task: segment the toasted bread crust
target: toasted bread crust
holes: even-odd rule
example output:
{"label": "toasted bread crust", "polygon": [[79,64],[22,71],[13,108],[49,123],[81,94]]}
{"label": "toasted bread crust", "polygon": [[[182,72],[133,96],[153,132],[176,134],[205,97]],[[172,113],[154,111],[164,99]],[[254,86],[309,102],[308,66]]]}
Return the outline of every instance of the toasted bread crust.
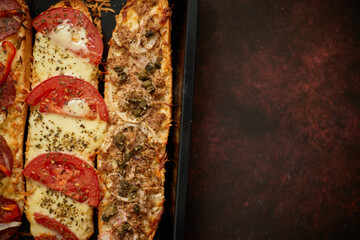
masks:
{"label": "toasted bread crust", "polygon": [[63,7],[67,8],[69,7],[80,11],[86,15],[91,21],[92,19],[92,18],[88,8],[83,1],[77,0],[65,0],[67,1],[63,1],[56,3],[58,4],[53,5],[54,8],[58,8]]}

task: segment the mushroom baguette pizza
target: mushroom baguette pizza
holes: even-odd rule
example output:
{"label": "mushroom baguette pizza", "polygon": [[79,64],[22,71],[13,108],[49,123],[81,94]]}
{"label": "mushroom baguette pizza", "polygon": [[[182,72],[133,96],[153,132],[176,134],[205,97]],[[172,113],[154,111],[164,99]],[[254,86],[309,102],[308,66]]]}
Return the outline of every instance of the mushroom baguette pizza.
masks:
{"label": "mushroom baguette pizza", "polygon": [[134,0],[127,3],[116,18],[116,26],[112,36],[107,62],[107,74],[105,78],[105,101],[109,110],[109,126],[104,142],[99,150],[98,159],[98,169],[103,197],[99,207],[99,234],[98,239],[153,239],[163,211],[164,195],[164,179],[166,156],[166,148],[171,120],[172,86],[172,75],[170,41],[170,33],[171,29],[170,20],[171,11],[166,0]]}
{"label": "mushroom baguette pizza", "polygon": [[7,239],[17,232],[18,226],[20,226],[24,203],[24,182],[21,172],[23,168],[23,148],[24,130],[27,112],[27,105],[23,102],[29,90],[31,66],[30,63],[32,40],[30,13],[24,0],[1,0],[0,3],[0,95],[0,240]]}
{"label": "mushroom baguette pizza", "polygon": [[97,89],[99,72],[98,65],[102,57],[103,45],[100,34],[92,22],[88,9],[81,0],[66,0],[59,3],[37,16],[32,22],[36,32],[33,50],[32,79],[32,91],[28,94],[26,101],[30,106],[30,113],[25,166],[23,174],[26,178],[27,195],[26,214],[30,224],[30,230],[35,239],[87,239],[94,233],[93,208],[97,206],[100,198],[99,183],[94,164],[96,152],[105,137],[109,116],[106,104]]}

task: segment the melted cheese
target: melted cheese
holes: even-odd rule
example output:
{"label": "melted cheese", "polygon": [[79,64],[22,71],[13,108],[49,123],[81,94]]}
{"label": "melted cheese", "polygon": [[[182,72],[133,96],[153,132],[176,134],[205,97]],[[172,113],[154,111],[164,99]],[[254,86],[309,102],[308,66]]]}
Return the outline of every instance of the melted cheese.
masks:
{"label": "melted cheese", "polygon": [[68,24],[65,23],[60,25],[49,34],[49,36],[54,42],[60,46],[65,49],[69,49],[74,51],[78,51],[82,50],[86,52],[87,50],[87,44],[88,40],[87,40],[85,28],[76,28]]}
{"label": "melted cheese", "polygon": [[161,14],[161,10],[159,6],[155,6],[152,8],[151,9],[149,12],[150,17],[152,15]]}
{"label": "melted cheese", "polygon": [[[41,33],[37,33],[34,47],[33,52],[34,61],[33,62],[33,77],[38,78],[39,82],[35,82],[35,85],[42,81],[54,76],[61,75],[68,75],[76,77],[92,83],[93,79],[97,79],[97,75],[98,71],[97,65],[89,62],[89,58],[84,58],[75,54],[75,53],[70,50],[60,46],[56,43],[60,41],[60,36],[62,36],[62,30],[60,33],[53,36],[55,40]],[[85,43],[79,41],[83,44]],[[33,83],[33,88],[35,87]]]}
{"label": "melted cheese", "polygon": [[80,239],[87,239],[93,234],[93,220],[92,222],[93,210],[87,203],[80,203],[59,192],[48,189],[47,187],[30,179],[28,184],[31,185],[33,193],[28,198],[27,212],[31,226],[31,232],[34,237],[38,236],[42,234],[56,235],[56,232],[45,227],[35,221],[33,217],[35,212],[46,215],[59,221],[66,226]]}
{"label": "melted cheese", "polygon": [[68,114],[71,115],[75,116],[84,117],[88,115],[91,115],[92,112],[89,106],[84,100],[78,99],[75,99],[71,100],[64,106],[63,111]]}
{"label": "melted cheese", "polygon": [[139,22],[138,24],[139,19],[138,15],[134,10],[130,9],[127,13],[127,18],[125,22],[124,20],[124,25],[130,29],[132,31],[134,31],[138,29],[139,27]]}
{"label": "melted cheese", "polygon": [[[7,59],[7,53],[6,55],[2,49],[0,49],[0,61],[4,66]],[[0,40],[0,46],[2,42]]]}
{"label": "melted cheese", "polygon": [[101,144],[105,137],[107,122],[99,120],[91,120],[52,113],[41,113],[36,109],[32,109],[29,120],[29,129],[28,142],[29,144],[27,152],[27,161],[31,160],[42,153],[51,152],[68,152],[88,161],[92,165],[92,160],[95,154],[95,150],[100,147]]}

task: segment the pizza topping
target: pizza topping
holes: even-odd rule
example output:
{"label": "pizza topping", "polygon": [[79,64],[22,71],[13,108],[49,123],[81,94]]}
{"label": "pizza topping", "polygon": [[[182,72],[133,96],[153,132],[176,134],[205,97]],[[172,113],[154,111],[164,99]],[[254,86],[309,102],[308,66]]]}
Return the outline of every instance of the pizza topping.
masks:
{"label": "pizza topping", "polygon": [[51,152],[64,152],[71,153],[89,162],[93,160],[94,154],[103,142],[107,128],[107,122],[100,120],[93,120],[78,118],[52,113],[40,113],[38,109],[35,108],[30,114],[29,119],[29,130],[31,133],[28,138],[29,142],[29,147],[27,153],[28,159],[31,159],[42,153]]}
{"label": "pizza topping", "polygon": [[[96,28],[91,21],[81,11],[70,8],[52,8],[37,16],[32,22],[33,27],[40,33],[47,34],[65,47],[77,54],[90,59],[90,62],[97,64],[101,61],[103,46],[101,36]],[[63,41],[65,35],[67,39],[71,39],[71,41]]]}
{"label": "pizza topping", "polygon": [[33,84],[33,88],[39,83],[49,78],[54,76],[63,75],[76,76],[76,77],[87,81],[91,83],[95,86],[97,82],[98,67],[87,59],[71,51],[60,46],[47,35],[38,32],[35,36],[35,43],[33,51],[33,58],[34,56],[33,65],[34,73],[37,77]]}
{"label": "pizza topping", "polygon": [[142,84],[143,87],[149,92],[153,92],[155,89],[154,85],[152,84],[151,80],[146,80],[148,81],[144,81]]}
{"label": "pizza topping", "polygon": [[159,42],[160,36],[159,32],[151,30],[148,30],[144,35],[140,37],[137,43],[137,45],[138,49],[131,49],[131,51],[141,53],[145,53],[150,50],[154,48],[159,45],[160,41]]}
{"label": "pizza topping", "polygon": [[148,38],[149,38],[154,35],[154,31],[152,30],[147,30],[145,34],[145,37]]}
{"label": "pizza topping", "polygon": [[14,235],[21,224],[21,212],[16,202],[17,201],[0,196],[0,233],[1,239],[7,239]]}
{"label": "pizza topping", "polygon": [[156,69],[161,69],[161,63],[163,59],[163,57],[158,57],[154,65]]}
{"label": "pizza topping", "polygon": [[80,28],[72,27],[71,26],[68,22],[64,22],[64,24],[61,24],[56,27],[49,35],[49,37],[59,45],[66,49],[69,49],[74,52],[78,52],[82,51],[86,52],[87,48],[86,44],[87,44],[86,32],[84,28]]}
{"label": "pizza topping", "polygon": [[146,72],[150,73],[151,74],[155,72],[155,65],[154,64],[150,62],[151,63],[148,63],[145,67]]}
{"label": "pizza topping", "polygon": [[115,144],[120,151],[123,151],[125,148],[124,142],[125,138],[125,135],[122,133],[120,132],[116,134],[113,139],[114,144]]}
{"label": "pizza topping", "polygon": [[118,66],[114,68],[114,71],[118,74],[119,78],[120,83],[121,82],[123,82],[127,79],[127,75],[124,71],[124,67],[122,66]]}
{"label": "pizza topping", "polygon": [[5,53],[6,52],[8,48],[9,53],[6,61],[4,69],[2,69],[2,74],[0,80],[0,85],[5,81],[9,74],[11,69],[12,62],[14,58],[16,53],[16,49],[14,45],[11,42],[7,41],[3,41],[2,43],[2,47]]}
{"label": "pizza topping", "polygon": [[16,33],[17,33],[21,26],[21,21],[22,23],[24,13],[21,10],[21,6],[14,0],[1,0],[0,3],[0,41],[1,41],[10,36]]}
{"label": "pizza topping", "polygon": [[16,202],[17,201],[0,196],[0,228],[1,234],[0,232],[1,237],[4,237],[1,239],[6,239],[13,235],[17,230],[17,226],[18,228],[21,224],[21,212]]}
{"label": "pizza topping", "polygon": [[132,97],[127,100],[128,103],[128,107],[131,112],[135,117],[139,117],[143,116],[146,112],[149,106],[148,106],[147,102],[140,97]]}
{"label": "pizza topping", "polygon": [[[149,62],[145,67],[145,69],[146,73],[151,74],[153,74],[156,70],[161,68],[161,58],[157,58],[157,61],[155,63]],[[155,87],[149,77],[146,81],[143,81],[142,86],[149,92],[153,92],[155,89]]]}
{"label": "pizza topping", "polygon": [[66,226],[60,222],[48,216],[44,215],[40,213],[35,212],[34,214],[34,218],[36,222],[50,229],[58,232],[63,238],[63,239],[72,240],[79,240],[77,236]]}
{"label": "pizza topping", "polygon": [[0,223],[19,222],[21,219],[21,212],[17,204],[14,200],[6,198],[2,196],[0,196]]}
{"label": "pizza topping", "polygon": [[147,71],[141,71],[138,76],[139,80],[143,81],[148,80],[150,79],[149,74],[148,75]]}
{"label": "pizza topping", "polygon": [[112,238],[111,237],[111,233],[109,232],[103,232],[98,235],[98,240],[111,240]]}
{"label": "pizza topping", "polygon": [[7,144],[6,141],[3,136],[0,135],[0,179],[5,177],[6,176],[11,176],[13,165],[13,155],[11,150]]}
{"label": "pizza topping", "polygon": [[[144,147],[141,145],[137,145],[132,148],[129,146],[127,146],[126,152],[124,147],[122,150],[118,147],[123,153],[122,157],[117,161],[118,166],[121,173],[124,173],[126,167],[128,162],[142,151]],[[130,145],[129,143],[126,145]]]}
{"label": "pizza topping", "polygon": [[0,223],[0,231],[4,231],[3,230],[15,227],[18,227],[23,223],[19,222],[11,222],[9,223]]}
{"label": "pizza topping", "polygon": [[138,204],[134,204],[133,207],[133,212],[137,214],[141,213],[140,212],[140,206]]}
{"label": "pizza topping", "polygon": [[[15,99],[16,95],[16,90],[13,78],[13,74],[10,72],[5,80],[0,86],[0,112],[4,112],[8,107],[12,105]],[[4,69],[4,64],[3,66],[0,62],[0,71],[1,73]]]}
{"label": "pizza topping", "polygon": [[101,217],[104,222],[108,222],[112,216],[118,213],[118,210],[116,205],[114,204],[112,204],[106,208],[103,213]]}
{"label": "pizza topping", "polygon": [[134,185],[130,184],[124,180],[121,180],[120,182],[119,195],[122,197],[128,198],[132,199],[136,197],[136,194],[139,188]]}
{"label": "pizza topping", "polygon": [[131,226],[128,222],[124,222],[121,227],[122,230],[125,231],[130,231],[131,230]]}
{"label": "pizza topping", "polygon": [[14,45],[10,42],[6,41],[3,41],[2,44],[3,51],[8,53],[7,59],[5,65],[5,67],[1,62],[0,65],[0,124],[5,121],[5,120],[7,116],[6,109],[13,104],[14,101],[16,96],[16,91],[15,84],[13,79],[13,75],[11,71],[11,65],[16,53],[16,49]]}
{"label": "pizza topping", "polygon": [[[26,103],[33,106],[40,104],[40,112],[50,112],[80,117],[84,117],[90,119],[95,119],[98,117],[104,121],[108,121],[109,117],[108,111],[105,103],[99,92],[89,83],[83,80],[69,76],[55,76],[43,82],[33,89],[26,99]],[[70,111],[76,105],[78,111]],[[67,107],[68,105],[72,105],[71,107]]]}
{"label": "pizza topping", "polygon": [[55,236],[42,235],[34,237],[35,240],[57,240],[59,239]]}
{"label": "pizza topping", "polygon": [[115,72],[119,73],[118,74],[123,72],[124,71],[124,67],[122,66],[118,66],[113,68]]}
{"label": "pizza topping", "polygon": [[24,169],[23,174],[26,177],[31,178],[45,185],[50,188],[63,193],[68,196],[80,202],[84,202],[88,201],[88,205],[97,206],[99,201],[99,184],[96,173],[93,167],[88,164],[83,160],[73,155],[62,153],[49,153],[40,155],[31,161]]}
{"label": "pizza topping", "polygon": [[140,72],[138,76],[139,80],[143,81],[142,84],[142,85],[145,89],[147,91],[151,93],[152,92],[155,90],[155,86],[153,84],[151,80],[150,75],[154,73],[156,70],[161,68],[161,58],[157,58],[157,60],[155,63],[151,62],[150,62],[145,66],[145,70]]}
{"label": "pizza topping", "polygon": [[165,24],[171,17],[171,12],[170,8],[165,8],[162,12],[163,15],[162,16],[161,20],[158,22],[161,24]]}
{"label": "pizza topping", "polygon": [[58,221],[69,229],[80,239],[88,239],[93,231],[93,207],[86,203],[81,203],[73,199],[58,191],[51,189],[44,185],[30,179],[26,179],[31,183],[33,194],[30,194],[27,198],[28,205],[26,210],[31,218],[32,225],[31,227],[33,235],[38,236],[50,235],[59,237],[59,234],[50,231],[46,231],[44,227],[34,221],[34,213],[38,213],[43,214]]}

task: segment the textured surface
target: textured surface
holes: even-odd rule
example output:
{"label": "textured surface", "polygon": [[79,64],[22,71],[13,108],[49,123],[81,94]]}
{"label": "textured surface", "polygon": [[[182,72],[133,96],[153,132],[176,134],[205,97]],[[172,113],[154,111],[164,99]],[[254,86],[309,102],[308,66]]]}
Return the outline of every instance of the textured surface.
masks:
{"label": "textured surface", "polygon": [[199,3],[199,18],[193,128],[188,199],[186,239],[360,239],[360,31],[360,6],[358,1],[326,0],[304,1],[270,1],[264,0],[254,1],[238,0],[228,1],[204,0]]}

